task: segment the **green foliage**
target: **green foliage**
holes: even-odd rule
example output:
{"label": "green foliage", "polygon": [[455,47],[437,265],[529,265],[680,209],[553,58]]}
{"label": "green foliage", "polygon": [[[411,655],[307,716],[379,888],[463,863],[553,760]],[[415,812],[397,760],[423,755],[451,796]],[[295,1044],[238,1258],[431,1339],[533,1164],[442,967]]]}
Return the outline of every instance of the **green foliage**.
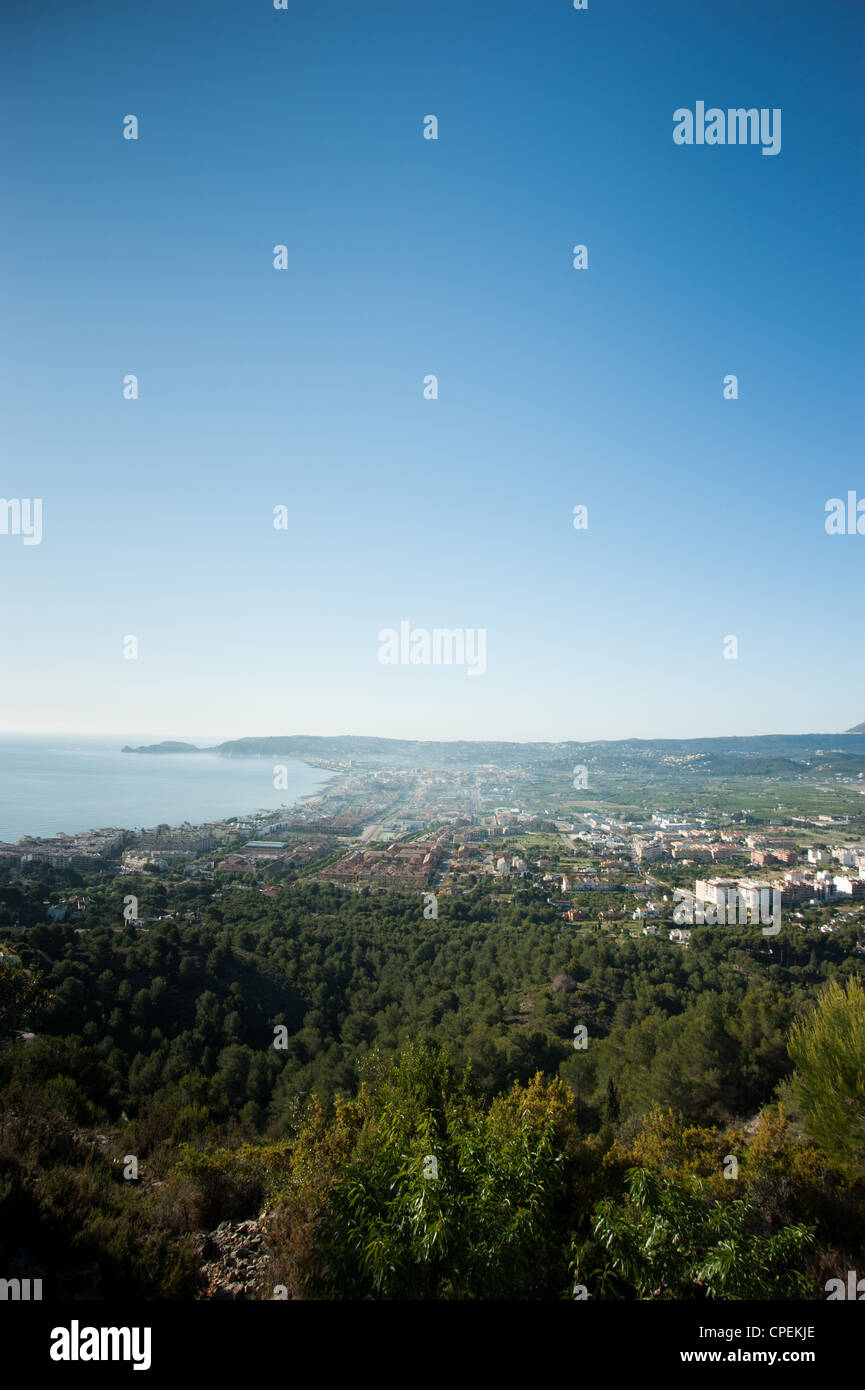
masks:
{"label": "green foliage", "polygon": [[865,992],[859,979],[848,979],[845,989],[835,981],[820,995],[815,1006],[796,1022],[791,1033],[789,1051],[796,1068],[794,1080],[795,1088],[810,1134],[831,1157],[854,1174],[865,1175]]}
{"label": "green foliage", "polygon": [[225,1220],[246,1219],[257,1215],[265,1198],[271,1198],[285,1187],[289,1164],[289,1147],[285,1144],[270,1145],[245,1143],[234,1149],[211,1148],[207,1150],[196,1149],[186,1143],[180,1147],[171,1175],[173,1181],[189,1185],[196,1193],[195,1223],[210,1228]]}
{"label": "green foliage", "polygon": [[576,1250],[573,1271],[575,1281],[587,1287],[590,1296],[647,1299],[800,1299],[808,1291],[808,1277],[802,1268],[803,1256],[813,1242],[813,1229],[801,1224],[787,1226],[769,1235],[759,1232],[759,1212],[747,1198],[720,1204],[705,1200],[702,1180],[693,1178],[677,1183],[645,1168],[632,1168],[626,1174],[627,1195],[623,1202],[605,1201],[598,1206],[593,1223],[594,1242]]}
{"label": "green foliage", "polygon": [[[295,1104],[314,1092],[325,1098],[356,1090],[370,1048],[394,1057],[411,1038],[446,1048],[459,1069],[470,1063],[475,1081],[488,1098],[540,1071],[561,1075],[578,1095],[582,1124],[596,1127],[616,1113],[608,1082],[615,1080],[619,1115],[646,1111],[657,1101],[697,1118],[721,1120],[763,1105],[790,1069],[785,1037],[793,1017],[821,983],[848,970],[849,946],[837,938],[788,933],[770,945],[734,930],[696,930],[687,952],[649,939],[613,941],[604,932],[574,931],[538,891],[529,890],[501,903],[482,888],[441,902],[438,919],[424,920],[420,895],[403,892],[359,893],[313,883],[296,884],[268,897],[253,889],[172,884],[169,907],[185,909],[182,918],[149,923],[146,931],[120,926],[125,889],[154,897],[157,885],[119,877],[95,889],[80,932],[64,925],[35,926],[17,945],[25,968],[42,972],[54,998],[31,1010],[35,1032],[82,1037],[111,1072],[111,1093],[128,1114],[193,1072],[211,1080],[205,1102],[215,1120],[227,1122],[240,1115],[257,1130],[284,1133]],[[577,1056],[570,1045],[575,1022],[585,1023],[592,1044]],[[277,1023],[289,1029],[286,1050],[271,1047]]]}
{"label": "green foliage", "polygon": [[559,1082],[546,1082],[540,1077],[489,1108],[484,1108],[464,1078],[458,1079],[443,1054],[411,1046],[382,1078],[377,1091],[362,1093],[360,1139],[336,1180],[327,1188],[316,1215],[316,1232],[321,1254],[316,1290],[345,1298],[526,1298],[558,1295],[566,1275],[560,1232],[567,1203],[567,1154],[560,1144],[562,1111],[567,1115],[573,1099]]}
{"label": "green foliage", "polygon": [[0,1252],[25,1248],[46,1271],[46,1296],[56,1297],[55,1271],[95,1261],[100,1268],[104,1290],[115,1296],[130,1298],[192,1298],[196,1292],[197,1270],[193,1253],[174,1231],[153,1224],[151,1210],[135,1184],[122,1181],[119,1153],[104,1151],[89,1141],[78,1126],[102,1118],[76,1082],[62,1074],[42,1082],[38,1065],[30,1065],[28,1085],[15,1075],[0,1094]]}
{"label": "green foliage", "polygon": [[47,1006],[49,999],[42,972],[24,969],[20,964],[10,960],[0,958],[0,1041],[12,1038],[19,1031],[26,1029],[33,1014]]}
{"label": "green foliage", "polygon": [[[726,929],[695,929],[689,949],[567,925],[539,891],[517,891],[505,902],[482,888],[440,902],[438,919],[424,920],[419,893],[358,893],[304,881],[265,896],[257,888],[104,877],[87,884],[88,904],[74,926],[43,923],[46,873],[28,883],[0,883],[0,917],[33,924],[11,944],[21,963],[0,968],[0,1139],[2,1240],[36,1244],[62,1263],[98,1259],[109,1291],[145,1296],[187,1297],[195,1276],[187,1236],[199,1227],[274,1211],[272,1277],[301,1297],[448,1299],[570,1298],[577,1268],[593,1297],[799,1297],[820,1287],[819,1260],[854,1263],[865,1234],[865,1175],[861,1175],[863,991],[852,983],[855,937],[786,931],[771,941]],[[792,1069],[813,1145],[769,1105]],[[167,907],[176,917],[137,929],[121,921],[124,892],[136,892],[148,916]],[[142,1181],[122,1183],[117,1161],[127,1152],[140,1157]],[[721,1166],[729,1152],[741,1157],[739,1181],[724,1182]],[[757,1134],[745,1140],[743,1120],[763,1108]],[[588,1029],[587,1051],[572,1048],[576,1024]],[[26,1045],[11,1040],[25,1025],[38,1036]],[[285,1027],[288,1047],[273,1047],[276,1025]]]}

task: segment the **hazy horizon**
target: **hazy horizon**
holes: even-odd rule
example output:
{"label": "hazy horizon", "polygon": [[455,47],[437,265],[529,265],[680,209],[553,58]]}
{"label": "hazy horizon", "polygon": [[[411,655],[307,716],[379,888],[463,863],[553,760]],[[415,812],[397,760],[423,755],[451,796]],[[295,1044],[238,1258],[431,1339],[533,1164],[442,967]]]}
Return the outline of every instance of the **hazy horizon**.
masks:
{"label": "hazy horizon", "polygon": [[247,732],[225,735],[219,734],[129,733],[110,730],[0,729],[0,738],[24,737],[69,739],[80,738],[110,738],[131,746],[168,742],[183,742],[206,748],[245,739],[312,738],[323,739],[378,738],[409,742],[453,743],[468,742],[494,742],[523,744],[616,742],[643,741],[648,742],[771,737],[843,736],[851,733],[855,724],[842,729],[811,728],[803,729],[786,729],[774,728],[761,731],[681,734],[633,734],[614,737],[605,736],[585,737],[572,734],[560,737],[528,739],[504,736],[477,738],[456,736],[448,738],[418,735],[413,736],[373,733],[366,731],[312,733],[307,730],[272,732]]}

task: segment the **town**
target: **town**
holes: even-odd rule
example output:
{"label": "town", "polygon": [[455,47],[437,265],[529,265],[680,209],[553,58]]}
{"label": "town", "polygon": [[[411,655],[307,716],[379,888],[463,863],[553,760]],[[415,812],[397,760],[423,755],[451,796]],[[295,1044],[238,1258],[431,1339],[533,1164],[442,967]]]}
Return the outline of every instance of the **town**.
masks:
{"label": "town", "polygon": [[[739,902],[738,925],[758,923],[761,901],[779,903],[784,923],[825,934],[855,923],[857,948],[863,954],[860,928],[865,928],[865,824],[858,776],[835,775],[836,786],[856,785],[846,796],[848,814],[752,814],[745,810],[692,810],[700,796],[690,791],[686,809],[646,805],[640,812],[588,809],[589,797],[574,796],[562,776],[542,770],[513,744],[510,765],[499,758],[474,766],[438,753],[438,766],[405,767],[397,756],[310,758],[333,774],[324,789],[289,809],[260,811],[204,824],[136,830],[106,828],[0,845],[0,864],[20,873],[36,862],[133,881],[138,876],[170,883],[192,881],[218,889],[234,884],[269,895],[304,880],[330,883],[351,891],[397,889],[451,898],[485,885],[501,900],[539,891],[574,929],[590,926],[625,936],[665,937],[679,947],[690,944],[692,925],[724,921],[724,902]],[[700,777],[700,754],[661,751],[659,761],[674,788],[684,774]],[[81,893],[69,892],[47,905],[48,920],[72,922],[82,915]],[[681,899],[696,905],[696,915],[682,916]],[[619,800],[633,799],[633,791],[619,789]],[[704,778],[704,801],[713,801]],[[726,925],[738,919],[727,910]]]}

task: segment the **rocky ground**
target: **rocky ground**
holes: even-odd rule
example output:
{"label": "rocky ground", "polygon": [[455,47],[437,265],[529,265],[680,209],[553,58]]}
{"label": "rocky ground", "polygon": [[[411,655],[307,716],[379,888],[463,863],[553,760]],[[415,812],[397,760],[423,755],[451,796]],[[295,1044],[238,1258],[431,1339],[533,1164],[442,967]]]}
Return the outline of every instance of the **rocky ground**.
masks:
{"label": "rocky ground", "polygon": [[199,1298],[240,1301],[262,1296],[261,1284],[268,1262],[262,1226],[263,1218],[236,1222],[224,1221],[213,1231],[196,1233],[192,1238],[193,1247],[199,1256],[202,1284]]}
{"label": "rocky ground", "polygon": [[[198,1257],[200,1274],[200,1299],[239,1301],[272,1297],[274,1293],[263,1284],[268,1261],[263,1230],[264,1216],[254,1220],[224,1221],[212,1231],[198,1231],[190,1239]],[[4,1272],[6,1278],[32,1281],[30,1291],[22,1290],[22,1298],[54,1298],[64,1301],[100,1301],[104,1298],[101,1267],[95,1262],[60,1268],[47,1268],[28,1250],[18,1249],[8,1258]],[[42,1288],[34,1284],[35,1279],[42,1281]]]}
{"label": "rocky ground", "polygon": [[[268,1214],[263,1212],[256,1220],[224,1221],[212,1231],[198,1231],[190,1239],[198,1258],[201,1284],[199,1298],[238,1301],[272,1296],[272,1292],[263,1287],[262,1282],[268,1262],[263,1228]],[[67,1271],[53,1272],[66,1298],[98,1299],[103,1296],[98,1291],[102,1276],[96,1264]],[[78,1136],[80,1140],[108,1152],[118,1137],[116,1133],[109,1134],[81,1131]],[[141,1188],[163,1186],[158,1180],[140,1179]]]}

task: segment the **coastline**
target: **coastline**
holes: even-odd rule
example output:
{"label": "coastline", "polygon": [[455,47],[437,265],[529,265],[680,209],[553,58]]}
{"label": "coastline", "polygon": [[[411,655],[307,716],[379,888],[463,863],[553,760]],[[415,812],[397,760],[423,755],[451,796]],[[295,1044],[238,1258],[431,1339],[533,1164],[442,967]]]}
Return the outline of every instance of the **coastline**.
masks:
{"label": "coastline", "polygon": [[[270,806],[254,802],[255,788],[237,786],[233,809],[215,814],[184,815],[152,811],[146,822],[138,814],[101,818],[97,810],[103,790],[98,781],[105,779],[105,801],[117,798],[117,773],[112,768],[113,782],[97,764],[79,772],[70,759],[84,751],[77,737],[62,736],[44,739],[45,754],[16,767],[12,764],[3,767],[8,779],[4,791],[6,823],[15,819],[39,826],[14,835],[15,825],[8,826],[7,837],[0,839],[0,857],[7,859],[51,848],[60,853],[80,846],[83,857],[103,860],[111,857],[109,843],[122,839],[127,846],[163,826],[172,837],[186,831],[220,831],[227,838],[236,822],[238,835],[251,823],[271,821],[305,809],[308,804],[331,790],[342,769],[322,766],[312,759],[296,757],[287,760],[299,771],[324,774],[318,787],[286,788],[288,798]],[[85,826],[73,830],[49,828],[51,819],[75,823],[76,816],[52,805],[57,795],[58,777],[61,787],[70,789],[69,805],[76,803],[76,779],[85,804],[90,801],[96,813]],[[113,738],[94,749],[97,754],[120,757],[124,751]],[[53,754],[58,742],[70,761],[58,775]],[[144,816],[148,810],[148,794],[153,795],[153,781],[142,789]],[[32,807],[29,814],[21,809],[25,801],[19,794],[19,784],[24,786]],[[48,828],[39,825],[38,798],[44,803]],[[240,763],[259,763],[259,756],[228,759],[235,767]],[[20,747],[30,742],[8,734],[9,745]],[[159,792],[159,800],[171,800],[171,789]],[[226,805],[227,797],[214,787],[213,794]]]}

